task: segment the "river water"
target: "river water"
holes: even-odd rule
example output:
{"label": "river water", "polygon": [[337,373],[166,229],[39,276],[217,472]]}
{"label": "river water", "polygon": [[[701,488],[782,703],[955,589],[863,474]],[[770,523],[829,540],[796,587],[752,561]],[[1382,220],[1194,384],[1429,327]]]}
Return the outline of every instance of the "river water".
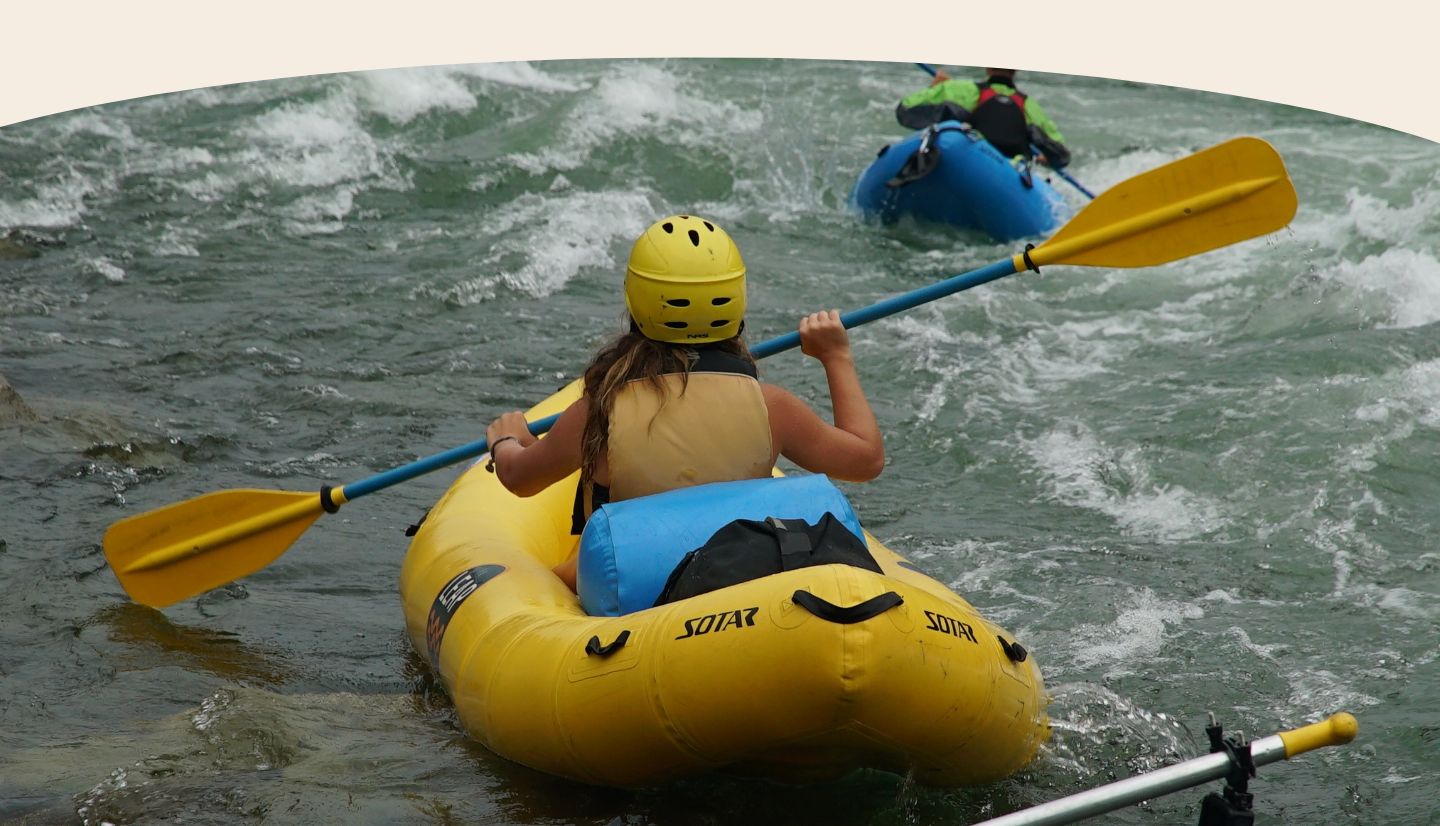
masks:
{"label": "river water", "polygon": [[[1053,695],[1054,739],[1032,768],[994,786],[937,792],[877,772],[810,789],[711,776],[639,793],[586,788],[516,767],[473,744],[405,637],[396,588],[404,532],[456,475],[447,469],[373,495],[314,525],[285,556],[252,577],[159,612],[130,603],[103,560],[100,538],[114,520],[211,491],[240,487],[304,490],[356,480],[479,438],[492,415],[540,400],[581,369],[594,345],[619,327],[619,281],[630,241],[660,215],[698,211],[735,235],[751,269],[751,341],[784,333],[813,308],[852,309],[1019,252],[976,235],[927,226],[867,226],[844,209],[849,187],[880,146],[907,134],[893,122],[894,101],[928,80],[910,64],[735,60],[625,60],[446,67],[286,79],[114,103],[0,128],[0,376],[0,557],[0,821],[27,823],[708,823],[966,824],[1205,752],[1205,711],[1253,737],[1349,709],[1362,726],[1358,742],[1263,769],[1253,785],[1260,823],[1435,823],[1440,750],[1440,558],[1433,541],[1440,517],[1440,146],[1402,133],[1300,109],[1171,88],[1063,75],[1021,75],[1075,148],[1072,175],[1095,191],[1234,135],[1258,134],[1279,148],[1299,190],[1300,212],[1286,231],[1165,266],[1130,270],[1060,267],[1003,280],[853,331],[861,375],[887,436],[888,468],[874,483],[846,486],[869,529],[965,595],[1031,649]],[[824,406],[823,373],[793,351],[763,362],[763,375]],[[1107,816],[1108,823],[1194,823],[1200,789]],[[1084,198],[1055,181],[1075,208]]]}

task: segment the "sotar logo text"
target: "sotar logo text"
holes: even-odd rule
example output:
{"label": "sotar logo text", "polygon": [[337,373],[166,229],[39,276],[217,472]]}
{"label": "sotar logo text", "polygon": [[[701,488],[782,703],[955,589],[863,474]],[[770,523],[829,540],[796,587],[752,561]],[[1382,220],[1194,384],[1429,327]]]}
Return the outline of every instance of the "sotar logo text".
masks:
{"label": "sotar logo text", "polygon": [[678,640],[734,628],[753,627],[755,623],[754,618],[758,611],[758,606],[744,609],[714,614],[688,619],[684,622],[685,632],[676,638]]}
{"label": "sotar logo text", "polygon": [[927,629],[969,640],[970,642],[978,644],[973,632],[973,627],[962,621],[926,610],[924,613],[928,620]]}

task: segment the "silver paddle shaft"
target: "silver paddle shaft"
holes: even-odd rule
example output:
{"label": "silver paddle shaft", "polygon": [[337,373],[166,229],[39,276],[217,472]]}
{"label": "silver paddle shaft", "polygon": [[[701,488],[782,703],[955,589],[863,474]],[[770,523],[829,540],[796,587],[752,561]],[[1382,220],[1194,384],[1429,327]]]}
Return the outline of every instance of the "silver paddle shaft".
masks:
{"label": "silver paddle shaft", "polygon": [[[1055,826],[1072,823],[1130,805],[1225,777],[1230,770],[1231,761],[1227,753],[1217,752],[1132,777],[980,823],[974,826]],[[1272,735],[1253,741],[1250,745],[1253,762],[1257,768],[1286,758],[1286,746],[1279,735]]]}

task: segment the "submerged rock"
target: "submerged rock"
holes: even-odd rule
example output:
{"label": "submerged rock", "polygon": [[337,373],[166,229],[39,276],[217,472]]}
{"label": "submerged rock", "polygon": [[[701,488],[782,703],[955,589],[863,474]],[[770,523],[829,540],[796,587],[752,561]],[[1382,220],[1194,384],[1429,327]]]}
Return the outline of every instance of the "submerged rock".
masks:
{"label": "submerged rock", "polygon": [[64,246],[62,241],[22,229],[12,229],[0,235],[0,260],[37,259],[42,253],[42,248]]}
{"label": "submerged rock", "polygon": [[33,422],[38,420],[38,416],[33,411],[10,385],[3,375],[0,375],[0,425],[22,422]]}

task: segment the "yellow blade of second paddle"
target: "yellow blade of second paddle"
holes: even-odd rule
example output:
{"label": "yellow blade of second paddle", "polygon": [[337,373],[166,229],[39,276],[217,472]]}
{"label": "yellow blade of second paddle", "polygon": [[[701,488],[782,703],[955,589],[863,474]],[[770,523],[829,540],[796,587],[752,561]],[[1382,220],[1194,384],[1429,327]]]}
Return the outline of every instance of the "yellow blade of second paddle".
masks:
{"label": "yellow blade of second paddle", "polygon": [[323,513],[319,493],[241,489],[207,494],[118,521],[107,530],[103,541],[106,558],[123,588],[135,601],[154,607],[163,607],[251,574],[274,561]]}
{"label": "yellow blade of second paddle", "polygon": [[1232,139],[1129,179],[1105,191],[1046,242],[1029,253],[1036,264],[1068,264],[1111,267],[1138,267],[1162,264],[1284,228],[1297,212],[1297,196],[1281,157],[1272,145],[1261,139],[1249,136]]}

